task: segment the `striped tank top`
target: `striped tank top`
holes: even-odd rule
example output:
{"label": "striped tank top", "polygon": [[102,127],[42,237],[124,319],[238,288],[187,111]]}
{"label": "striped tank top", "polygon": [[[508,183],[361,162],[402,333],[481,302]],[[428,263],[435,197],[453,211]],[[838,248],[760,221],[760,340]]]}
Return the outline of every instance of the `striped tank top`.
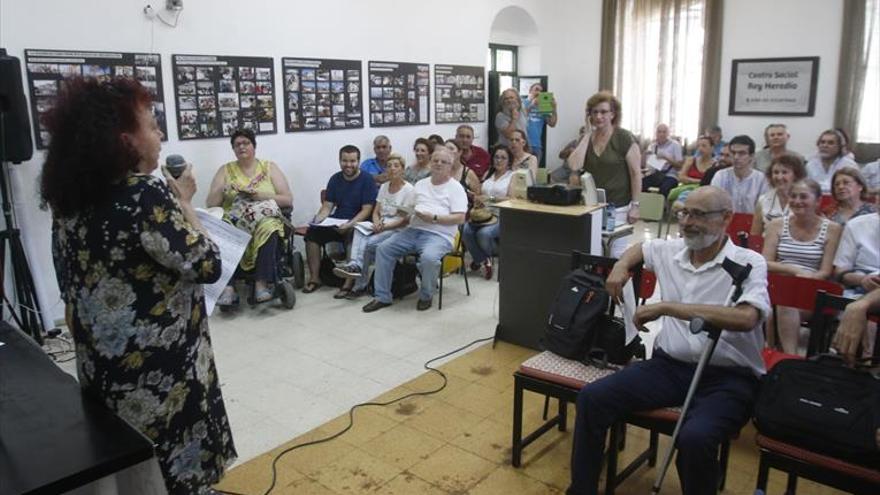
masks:
{"label": "striped tank top", "polygon": [[828,226],[830,222],[827,218],[823,218],[818,235],[813,239],[809,241],[800,241],[795,239],[791,236],[789,224],[791,216],[784,216],[782,233],[781,232],[777,249],[777,259],[782,263],[793,265],[812,271],[817,271],[820,267],[826,241]]}

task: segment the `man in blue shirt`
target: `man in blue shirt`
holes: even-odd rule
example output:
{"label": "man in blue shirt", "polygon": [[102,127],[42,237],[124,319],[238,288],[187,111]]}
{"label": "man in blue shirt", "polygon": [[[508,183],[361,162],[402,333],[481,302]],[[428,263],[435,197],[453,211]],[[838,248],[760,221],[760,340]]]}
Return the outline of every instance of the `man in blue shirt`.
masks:
{"label": "man in blue shirt", "polygon": [[[321,246],[329,242],[342,242],[349,248],[353,228],[357,223],[370,218],[377,194],[377,187],[369,173],[362,173],[358,166],[360,151],[355,145],[345,145],[339,151],[340,172],[333,175],[328,182],[322,204],[305,236],[307,261],[309,268],[309,280],[303,290],[304,294],[314,292],[322,285],[320,278]],[[348,281],[334,297],[341,298],[348,294],[354,279]],[[335,225],[318,226],[328,218],[342,220]]]}
{"label": "man in blue shirt", "polygon": [[543,145],[543,136],[545,123],[551,127],[555,127],[557,120],[556,102],[554,97],[552,101],[552,113],[540,113],[538,106],[538,97],[540,93],[544,91],[541,83],[534,83],[529,90],[529,96],[523,104],[528,116],[527,127],[527,132],[529,145],[532,154],[536,156],[541,164],[544,164]]}
{"label": "man in blue shirt", "polygon": [[392,146],[388,137],[384,135],[378,135],[373,141],[375,157],[363,161],[360,165],[360,170],[369,174],[372,176],[377,185],[388,181],[389,179],[386,173],[387,160],[392,150]]}

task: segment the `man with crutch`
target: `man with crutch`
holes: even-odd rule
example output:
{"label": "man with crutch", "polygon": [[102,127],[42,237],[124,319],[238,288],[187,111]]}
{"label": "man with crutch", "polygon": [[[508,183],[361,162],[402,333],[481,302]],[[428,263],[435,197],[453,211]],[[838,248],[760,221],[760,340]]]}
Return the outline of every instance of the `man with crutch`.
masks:
{"label": "man with crutch", "polygon": [[[603,379],[587,385],[579,393],[571,464],[573,481],[567,491],[568,495],[597,494],[607,429],[631,412],[682,405],[708,338],[706,333],[692,334],[689,328],[690,321],[699,317],[709,325],[723,330],[699,383],[678,435],[676,465],[684,494],[706,495],[716,493],[719,479],[718,449],[721,442],[736,433],[749,419],[764,368],[761,355],[764,339],[762,324],[770,310],[766,264],[761,254],[736,246],[724,233],[733,215],[731,197],[721,188],[706,186],[693,191],[677,215],[682,238],[673,240],[653,240],[630,247],[615,265],[605,282],[609,293],[619,301],[629,270],[641,263],[656,274],[662,292],[662,302],[638,307],[633,322],[640,327],[650,321],[661,319],[662,329],[656,338],[651,359],[634,363]],[[743,267],[751,265],[752,269],[741,283],[738,297],[731,301],[733,279],[723,265],[725,258]]]}

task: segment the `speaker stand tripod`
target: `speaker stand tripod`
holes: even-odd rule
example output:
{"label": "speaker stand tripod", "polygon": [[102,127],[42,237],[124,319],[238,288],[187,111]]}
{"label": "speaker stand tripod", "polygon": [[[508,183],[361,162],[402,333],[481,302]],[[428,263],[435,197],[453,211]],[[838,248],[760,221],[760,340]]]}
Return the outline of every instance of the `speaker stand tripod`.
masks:
{"label": "speaker stand tripod", "polygon": [[[2,301],[0,308],[0,320],[4,319],[7,307],[16,324],[26,333],[33,337],[36,342],[42,345],[44,329],[37,299],[36,290],[21,240],[20,231],[17,227],[12,202],[12,193],[9,174],[9,164],[6,160],[5,125],[6,113],[0,109],[0,199],[5,227],[0,233],[0,294]],[[7,253],[9,265],[12,271],[10,283],[14,293],[14,303],[7,293]]]}

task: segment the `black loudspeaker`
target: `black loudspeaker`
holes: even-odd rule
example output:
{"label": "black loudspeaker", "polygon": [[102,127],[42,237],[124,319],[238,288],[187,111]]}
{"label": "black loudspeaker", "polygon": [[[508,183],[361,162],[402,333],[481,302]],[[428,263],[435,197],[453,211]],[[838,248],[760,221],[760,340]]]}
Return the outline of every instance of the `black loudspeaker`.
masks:
{"label": "black loudspeaker", "polygon": [[21,77],[21,65],[18,57],[8,56],[5,49],[0,48],[0,112],[3,116],[0,146],[5,142],[5,150],[0,147],[0,160],[18,163],[31,159],[33,152],[33,144],[30,131],[30,122]]}

